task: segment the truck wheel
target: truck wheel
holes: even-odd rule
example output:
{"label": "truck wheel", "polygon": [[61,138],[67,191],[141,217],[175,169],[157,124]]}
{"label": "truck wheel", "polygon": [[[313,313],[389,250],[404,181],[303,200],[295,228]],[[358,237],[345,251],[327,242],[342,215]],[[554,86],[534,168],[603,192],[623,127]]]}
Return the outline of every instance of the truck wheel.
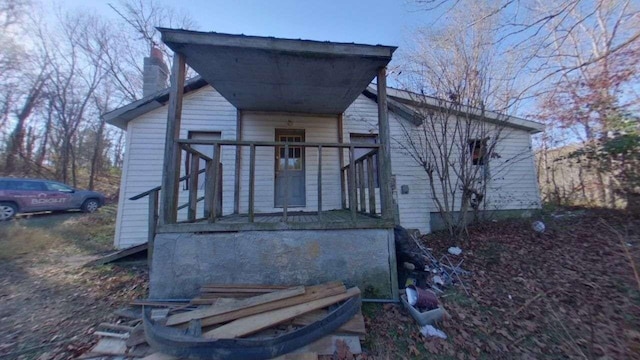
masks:
{"label": "truck wheel", "polygon": [[3,202],[1,203],[0,204],[0,221],[10,220],[12,218],[17,214],[17,207],[13,203]]}
{"label": "truck wheel", "polygon": [[96,211],[99,207],[100,206],[98,200],[94,199],[87,199],[83,204],[81,208],[82,211],[88,213],[92,213]]}

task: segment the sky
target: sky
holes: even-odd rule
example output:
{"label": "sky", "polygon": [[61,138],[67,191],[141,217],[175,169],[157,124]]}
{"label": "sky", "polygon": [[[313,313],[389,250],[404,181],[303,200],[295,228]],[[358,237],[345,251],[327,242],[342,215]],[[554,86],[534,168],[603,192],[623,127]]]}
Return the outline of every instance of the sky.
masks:
{"label": "sky", "polygon": [[[350,42],[399,46],[405,46],[414,29],[423,24],[428,24],[431,16],[424,11],[419,10],[410,0],[372,0],[366,1],[344,0],[308,1],[298,0],[198,0],[168,1],[156,0],[182,10],[193,18],[201,31],[212,31],[225,33],[329,41]],[[63,0],[59,3],[69,9],[77,8],[90,10],[109,16],[116,16],[108,6],[108,2],[117,3],[117,0],[105,1]]]}

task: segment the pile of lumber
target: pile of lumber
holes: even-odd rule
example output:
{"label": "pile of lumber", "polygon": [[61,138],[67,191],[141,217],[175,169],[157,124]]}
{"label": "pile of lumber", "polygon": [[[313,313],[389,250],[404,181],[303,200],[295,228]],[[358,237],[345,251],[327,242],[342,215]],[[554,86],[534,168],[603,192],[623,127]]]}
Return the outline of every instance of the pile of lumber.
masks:
{"label": "pile of lumber", "polygon": [[[150,301],[134,301],[134,305],[152,305],[151,318],[158,324],[185,329],[187,333],[207,339],[220,339],[249,338],[262,339],[276,337],[311,324],[324,318],[335,305],[361,294],[357,287],[347,289],[342,282],[330,282],[321,285],[292,287],[261,285],[224,285],[214,284],[202,286],[200,294],[189,303],[158,303]],[[360,341],[366,334],[362,313],[358,312],[355,316],[345,323],[335,332],[277,359],[318,359],[318,356],[341,354],[353,354],[347,359],[353,359],[353,355],[361,353]],[[172,357],[156,352],[149,348],[144,339],[144,333],[138,325],[131,327],[131,323],[125,327],[110,327],[114,330],[123,330],[109,334],[102,331],[95,334],[103,337],[102,342],[116,348],[119,353],[131,357],[146,355],[145,359],[172,359]]]}

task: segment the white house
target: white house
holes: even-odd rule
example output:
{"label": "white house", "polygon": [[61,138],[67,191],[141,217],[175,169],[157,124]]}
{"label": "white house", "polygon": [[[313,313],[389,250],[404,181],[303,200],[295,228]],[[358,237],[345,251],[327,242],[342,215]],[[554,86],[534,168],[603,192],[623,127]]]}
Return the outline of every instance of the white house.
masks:
{"label": "white house", "polygon": [[[163,40],[181,57],[202,76],[182,83],[176,80],[171,89],[158,89],[168,72],[155,55],[145,61],[145,98],[104,115],[107,122],[126,131],[126,145],[119,200],[115,239],[115,247],[123,248],[142,243],[159,236],[184,231],[192,233],[216,232],[221,237],[231,231],[261,232],[299,230],[295,236],[316,236],[321,229],[385,229],[387,237],[394,221],[405,227],[427,233],[432,231],[436,212],[425,173],[402,148],[403,128],[420,126],[412,94],[384,87],[384,68],[395,48],[389,47],[253,37],[162,29]],[[518,210],[539,208],[540,201],[531,146],[531,135],[542,130],[540,123],[510,117],[507,123],[510,130],[498,149],[503,160],[526,152],[489,186],[488,200],[495,210]],[[148,191],[167,183],[167,176],[177,169],[175,156],[179,158],[179,176],[201,173],[180,181],[174,199],[164,197],[172,195]],[[318,250],[311,244],[298,255],[285,240],[268,251],[303,257]],[[178,128],[173,130],[167,123],[175,114],[176,103],[171,104],[171,91],[180,101]],[[193,290],[155,291],[152,273],[152,295],[176,296]],[[154,196],[162,202],[160,215],[155,212],[145,195]],[[390,151],[390,174],[386,174],[382,150],[386,145]],[[149,224],[150,214],[159,215],[158,236]],[[388,112],[388,139],[378,131]],[[384,251],[391,269],[394,261],[391,246]],[[168,150],[167,138],[173,139],[182,150]],[[173,220],[164,217],[172,206],[177,212]],[[368,85],[374,76],[379,76],[377,89]],[[490,112],[476,121],[492,121]],[[198,257],[197,250],[192,249],[188,256]],[[167,137],[167,131],[175,131],[175,136]],[[286,261],[276,256],[272,261]]]}
{"label": "white house", "polygon": [[[338,141],[375,141],[377,134],[377,103],[370,89],[356,99],[341,116],[329,117],[319,123],[315,117],[247,112],[240,112],[204,80],[197,78],[187,83],[183,108],[181,138],[206,138],[235,140],[240,126],[242,139],[273,141],[285,129],[292,130],[291,134],[302,134],[307,142]],[[161,184],[163,154],[167,112],[168,89],[163,90],[106,115],[109,123],[126,131],[126,149],[121,183],[115,239],[115,247],[123,248],[147,242],[148,203],[143,200],[132,201],[131,198]],[[541,124],[512,117],[513,127],[504,138],[500,151],[502,158],[519,158],[489,187],[500,191],[493,194],[489,191],[489,198],[496,203],[488,208],[497,210],[515,210],[536,209],[541,207],[531,147],[531,135],[542,130]],[[425,173],[403,150],[396,140],[391,142],[391,162],[392,172],[395,178],[394,197],[396,201],[400,226],[426,233],[432,230],[431,222],[438,210],[432,201]],[[278,211],[274,204],[274,158],[269,154],[264,154],[256,169],[258,192],[256,202],[256,212],[272,213]],[[223,151],[221,156],[223,167],[223,215],[234,214],[235,152]],[[305,182],[305,206],[295,210],[314,211],[316,206],[315,184],[317,180],[317,154],[308,151],[304,154]],[[339,209],[341,205],[340,196],[340,173],[329,167],[331,157],[324,157],[327,163],[324,184],[327,192],[325,209]],[[401,142],[404,138],[401,123],[410,124],[405,115],[391,107],[389,114],[391,137]],[[402,100],[402,92],[390,89],[389,98],[398,101]],[[246,212],[247,199],[245,194],[240,196],[240,212]],[[183,184],[180,198],[185,199],[188,192]],[[186,218],[186,208],[181,210],[180,217]],[[401,189],[404,184],[409,192],[403,194]],[[342,122],[342,132],[336,128]],[[184,163],[180,174],[185,173]]]}

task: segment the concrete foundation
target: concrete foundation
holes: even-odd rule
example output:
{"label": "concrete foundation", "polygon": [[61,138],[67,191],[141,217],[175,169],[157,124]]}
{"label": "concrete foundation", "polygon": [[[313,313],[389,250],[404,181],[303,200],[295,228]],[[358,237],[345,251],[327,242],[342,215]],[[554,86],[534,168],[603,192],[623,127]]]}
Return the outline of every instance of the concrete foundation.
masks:
{"label": "concrete foundation", "polygon": [[166,233],[156,235],[152,268],[150,275],[150,298],[189,298],[197,295],[201,285],[211,283],[234,284],[312,285],[335,280],[344,281],[347,286],[359,286],[365,297],[386,299],[397,297],[397,285],[393,229],[350,229],[343,230],[250,231],[229,233]]}

